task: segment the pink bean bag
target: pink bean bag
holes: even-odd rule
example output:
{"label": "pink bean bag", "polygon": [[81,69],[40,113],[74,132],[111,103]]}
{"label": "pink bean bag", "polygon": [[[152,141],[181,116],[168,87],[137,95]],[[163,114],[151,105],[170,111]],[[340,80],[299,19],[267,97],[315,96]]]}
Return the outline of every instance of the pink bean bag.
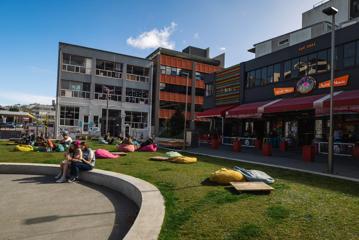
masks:
{"label": "pink bean bag", "polygon": [[109,150],[101,149],[97,149],[95,152],[95,154],[96,158],[100,158],[111,159],[118,158],[119,156],[120,155],[113,154],[108,151]]}
{"label": "pink bean bag", "polygon": [[135,150],[135,146],[130,144],[121,144],[117,146],[117,150],[119,151],[126,152],[134,152]]}
{"label": "pink bean bag", "polygon": [[149,152],[156,152],[158,147],[157,146],[156,144],[152,144],[144,146],[139,149],[138,150],[138,151]]}

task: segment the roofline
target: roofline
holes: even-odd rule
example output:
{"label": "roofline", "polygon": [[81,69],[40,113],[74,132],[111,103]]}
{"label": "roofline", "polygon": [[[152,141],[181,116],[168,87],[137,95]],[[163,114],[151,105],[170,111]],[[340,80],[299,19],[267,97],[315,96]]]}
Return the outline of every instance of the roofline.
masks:
{"label": "roofline", "polygon": [[233,69],[231,68],[240,67],[241,63],[239,63],[234,65],[233,65],[229,67],[224,68],[220,70],[216,71],[216,73],[219,73],[227,71]]}
{"label": "roofline", "polygon": [[139,59],[144,60],[148,62],[152,63],[152,61],[147,59],[148,58],[144,58],[131,55],[124,54],[110,51],[94,48],[84,46],[80,45],[72,44],[71,43],[59,42],[59,47],[62,46],[70,46],[82,48],[95,51],[107,53],[114,54],[127,57]]}
{"label": "roofline", "polygon": [[205,63],[216,64],[214,65],[218,66],[220,65],[220,61],[215,59],[210,58],[206,58],[194,55],[192,55],[178,51],[165,48],[159,47],[146,57],[147,59],[151,59],[151,60],[158,54],[162,54],[160,53],[167,55],[174,56],[200,62]]}

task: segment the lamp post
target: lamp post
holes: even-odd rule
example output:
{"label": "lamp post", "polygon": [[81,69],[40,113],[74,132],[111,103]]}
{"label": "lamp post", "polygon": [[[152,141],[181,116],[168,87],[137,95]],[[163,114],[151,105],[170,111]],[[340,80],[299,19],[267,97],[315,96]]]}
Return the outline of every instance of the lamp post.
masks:
{"label": "lamp post", "polygon": [[188,85],[189,77],[189,73],[186,73],[186,90],[185,101],[185,105],[184,122],[184,131],[183,135],[184,134],[183,139],[184,143],[183,141],[183,151],[186,147],[186,129],[187,113],[188,97]]}
{"label": "lamp post", "polygon": [[338,12],[338,9],[337,9],[333,7],[329,7],[322,10],[323,13],[327,15],[332,17],[332,21],[331,42],[331,68],[330,89],[330,121],[329,130],[328,149],[328,171],[329,173],[333,173],[333,124],[333,103],[334,81],[335,59],[335,16]]}
{"label": "lamp post", "polygon": [[109,110],[109,97],[111,91],[113,91],[108,88],[109,87],[104,86],[103,88],[106,92],[106,122],[105,131],[105,135],[107,135],[108,131],[108,126]]}

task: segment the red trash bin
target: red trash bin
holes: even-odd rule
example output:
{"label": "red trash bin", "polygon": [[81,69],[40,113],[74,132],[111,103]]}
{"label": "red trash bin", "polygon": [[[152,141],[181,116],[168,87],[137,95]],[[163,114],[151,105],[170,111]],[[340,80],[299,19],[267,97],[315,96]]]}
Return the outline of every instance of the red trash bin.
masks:
{"label": "red trash bin", "polygon": [[212,139],[211,142],[211,148],[214,149],[218,149],[220,144],[220,143],[219,139]]}
{"label": "red trash bin", "polygon": [[314,161],[315,155],[315,149],[313,145],[304,145],[302,148],[302,159],[306,162],[310,162]]}
{"label": "red trash bin", "polygon": [[272,154],[272,145],[269,143],[264,143],[262,146],[262,154],[265,156],[271,156]]}
{"label": "red trash bin", "polygon": [[241,144],[239,140],[235,140],[233,143],[232,147],[233,149],[233,151],[238,152],[242,151],[241,150]]}
{"label": "red trash bin", "polygon": [[280,141],[280,147],[279,145],[280,148],[281,153],[282,152],[286,152],[288,147],[288,145],[286,141],[282,141],[281,143]]}

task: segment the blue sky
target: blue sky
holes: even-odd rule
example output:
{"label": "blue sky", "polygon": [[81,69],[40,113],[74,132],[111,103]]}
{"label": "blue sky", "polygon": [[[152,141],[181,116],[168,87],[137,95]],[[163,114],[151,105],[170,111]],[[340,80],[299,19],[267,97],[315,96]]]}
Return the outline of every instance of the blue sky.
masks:
{"label": "blue sky", "polygon": [[212,58],[224,51],[226,55],[226,66],[230,66],[252,58],[253,54],[246,52],[253,44],[285,33],[301,27],[301,13],[312,8],[318,0],[180,0],[169,0],[165,1],[151,0],[42,0],[0,0],[0,105],[37,102],[50,104],[55,95],[56,88],[58,43],[60,41],[132,55],[145,57],[159,45],[181,50],[188,45],[206,48],[210,46]]}

